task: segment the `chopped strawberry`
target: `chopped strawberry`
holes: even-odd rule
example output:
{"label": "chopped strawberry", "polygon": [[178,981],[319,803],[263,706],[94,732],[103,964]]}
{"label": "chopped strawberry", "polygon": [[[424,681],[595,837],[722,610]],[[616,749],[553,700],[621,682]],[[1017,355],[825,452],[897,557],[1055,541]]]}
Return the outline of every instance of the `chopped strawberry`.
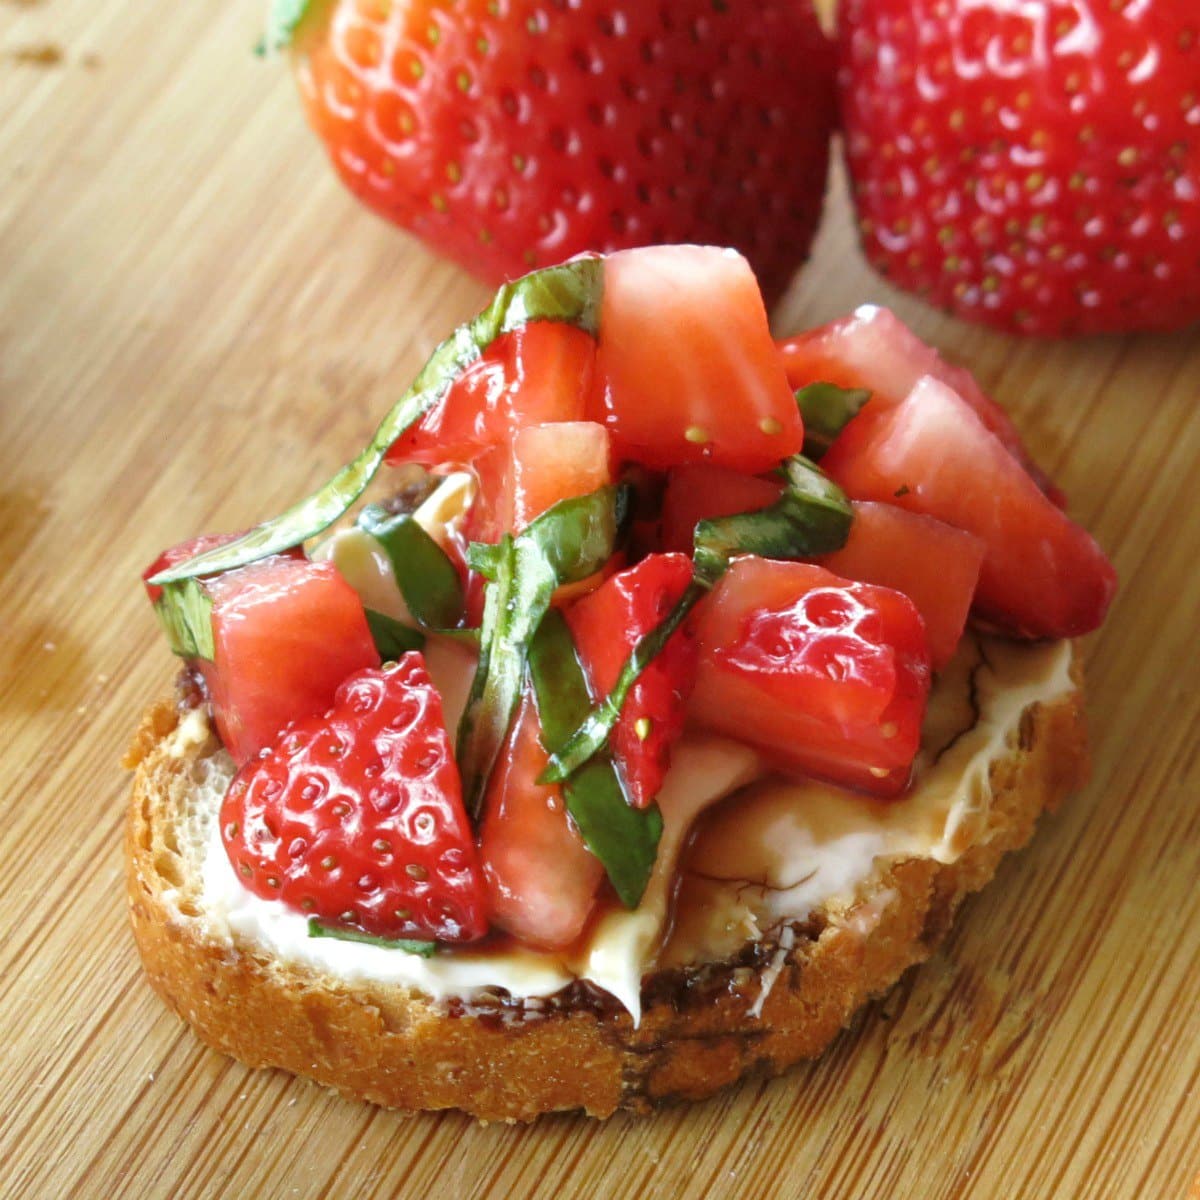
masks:
{"label": "chopped strawberry", "polygon": [[694,528],[699,521],[759,510],[775,502],[782,491],[779,481],[744,474],[727,468],[704,464],[697,464],[673,468],[669,474],[662,504],[661,540],[664,551],[692,554]]}
{"label": "chopped strawberry", "polygon": [[444,397],[422,419],[395,442],[386,456],[389,463],[416,462],[430,465],[471,462],[490,446],[505,444],[526,425],[582,420],[584,403],[591,388],[596,344],[588,333],[567,324],[539,320],[498,337],[478,359],[460,374]]}
{"label": "chopped strawberry", "polygon": [[958,646],[975,592],[985,551],[984,543],[975,536],[936,519],[886,504],[856,501],[849,538],[842,549],[819,560],[820,566],[844,578],[891,588],[910,597],[921,614],[928,636],[933,668],[939,671],[949,662]]}
{"label": "chopped strawberry", "polygon": [[962,316],[1008,329],[1052,336],[1186,326],[1200,318],[1200,41],[1195,0],[1076,0],[1024,3],[993,0],[847,0],[838,7],[841,94],[846,152],[866,257],[892,282]]}
{"label": "chopped strawberry", "polygon": [[930,375],[954,389],[1061,508],[1066,499],[1029,456],[1017,429],[1003,408],[983,391],[969,371],[946,362],[886,308],[864,304],[851,315],[779,342],[790,386],[797,390],[814,383],[829,382],[846,389],[867,389],[873,398],[862,414],[863,419],[901,402],[923,376]]}
{"label": "chopped strawberry", "polygon": [[803,431],[799,413],[771,337],[759,287],[746,260],[733,251],[697,246],[659,246],[613,254],[606,260],[599,336],[598,373],[588,415],[609,427],[619,456],[659,470],[691,462],[709,462],[751,473],[770,469],[802,447]]}
{"label": "chopped strawberry", "polygon": [[[564,612],[596,701],[610,694],[634,646],[669,614],[692,580],[691,559],[681,554],[655,554],[612,576],[594,591],[576,601]],[[649,805],[659,791],[670,762],[671,747],[683,730],[686,702],[695,678],[696,650],[688,629],[680,628],[644,670],[627,697],[609,741],[631,804],[639,808]]]}
{"label": "chopped strawberry", "polygon": [[388,3],[338,0],[314,5],[296,35],[293,62],[308,116],[343,181],[364,203],[494,284],[579,253],[672,241],[735,245],[749,257],[769,294],[777,297],[807,254],[823,200],[833,109],[834,56],[808,0],[670,0],[666,3],[615,4],[612,0],[534,4],[473,0]]}
{"label": "chopped strawberry", "polygon": [[561,787],[539,785],[536,781],[549,762],[541,740],[536,704],[530,696],[523,701],[506,749],[490,780],[480,830],[480,853],[493,922],[523,942],[549,950],[569,945],[580,935],[590,913],[605,869],[587,848],[567,813]]}
{"label": "chopped strawberry", "polygon": [[474,466],[478,482],[477,496],[467,523],[469,540],[495,543],[503,533],[519,533],[536,517],[563,500],[588,494],[612,482],[610,438],[602,426],[589,422],[566,422],[527,426],[519,430],[508,443],[492,447],[478,458]]}
{"label": "chopped strawberry", "polygon": [[380,663],[360,598],[332,565],[278,555],[212,578],[205,585],[212,600],[213,661],[200,661],[220,737],[237,764],[245,763],[290,723],[327,710],[339,684],[351,673]]}
{"label": "chopped strawberry", "polygon": [[264,899],[277,900],[321,920],[382,937],[469,942],[487,932],[487,910],[482,877],[438,695],[417,652],[382,670],[362,670],[340,683],[329,712],[296,721],[238,773],[227,793],[220,811],[221,834],[231,863],[246,887]]}
{"label": "chopped strawberry", "polygon": [[780,766],[883,796],[897,795],[906,786],[918,746],[930,680],[929,652],[921,617],[910,599],[889,589],[847,581],[816,565],[740,557],[696,610],[696,633],[700,647],[699,670],[690,708],[694,718],[713,729],[756,746]]}
{"label": "chopped strawberry", "polygon": [[1093,538],[1050,502],[955,391],[928,377],[900,404],[868,422],[856,417],[835,441],[821,463],[831,477],[854,499],[882,501],[933,517],[973,534],[985,544],[985,554],[975,598],[976,612],[1009,632],[1024,637],[1073,637],[1098,627],[1116,590],[1116,573]]}
{"label": "chopped strawberry", "polygon": [[203,534],[185,541],[162,551],[144,571],[142,577],[147,594],[152,604],[156,604],[162,595],[162,588],[149,582],[153,576],[167,569],[234,540],[243,534],[241,532],[226,534]]}

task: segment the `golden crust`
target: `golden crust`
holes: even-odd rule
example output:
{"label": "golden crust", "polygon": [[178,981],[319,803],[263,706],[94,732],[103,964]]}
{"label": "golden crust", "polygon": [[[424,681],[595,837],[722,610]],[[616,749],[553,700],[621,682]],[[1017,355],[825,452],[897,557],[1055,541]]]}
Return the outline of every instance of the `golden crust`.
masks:
{"label": "golden crust", "polygon": [[[202,1040],[252,1066],[275,1066],[308,1076],[346,1095],[402,1110],[460,1108],[484,1120],[529,1120],[543,1112],[576,1108],[603,1118],[619,1108],[641,1111],[669,1098],[701,1099],[754,1070],[773,1074],[821,1052],[866,1000],[887,990],[908,966],[926,959],[949,927],[960,900],[989,881],[1004,853],[1027,842],[1039,814],[1086,780],[1088,761],[1081,692],[1057,702],[1030,706],[1003,757],[990,768],[993,800],[985,834],[952,865],[914,858],[885,865],[862,904],[877,903],[873,921],[809,919],[789,950],[748,945],[748,960],[650,976],[645,980],[643,1021],[637,1029],[624,1009],[582,984],[541,1006],[438,1004],[403,986],[340,982],[308,968],[277,963],[250,947],[209,936],[193,898],[196,870],[176,836],[200,756],[213,747],[193,746],[174,758],[164,743],[179,721],[174,706],[163,702],[148,709],[125,762],[136,769],[126,834],[127,891],[134,933],[151,986]],[[762,972],[774,957],[780,970],[759,1017],[750,1013],[762,989]]]}

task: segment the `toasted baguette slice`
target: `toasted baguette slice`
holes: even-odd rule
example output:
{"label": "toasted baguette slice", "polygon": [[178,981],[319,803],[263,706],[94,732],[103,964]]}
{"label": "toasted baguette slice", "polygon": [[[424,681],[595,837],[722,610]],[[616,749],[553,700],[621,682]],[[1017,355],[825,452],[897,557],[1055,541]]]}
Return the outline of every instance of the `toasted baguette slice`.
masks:
{"label": "toasted baguette slice", "polygon": [[344,1095],[403,1110],[459,1108],[484,1120],[529,1120],[546,1111],[582,1109],[600,1118],[620,1109],[643,1111],[668,1098],[702,1099],[753,1070],[776,1074],[799,1060],[818,1056],[865,1001],[889,988],[907,967],[928,957],[948,928],[960,900],[990,880],[1002,855],[1026,842],[1042,809],[1052,808],[1087,776],[1087,751],[1076,655],[1073,693],[1025,708],[990,770],[991,801],[982,831],[952,864],[919,857],[877,862],[851,908],[823,908],[726,961],[658,972],[644,977],[640,1025],[606,993],[581,982],[545,1000],[524,1002],[501,996],[438,1003],[406,986],[340,980],[310,967],[276,961],[265,947],[235,937],[205,915],[201,874],[208,830],[220,799],[205,782],[204,759],[220,748],[173,737],[186,702],[162,702],[147,710],[126,762],[136,769],[126,839],[128,897],[134,932],[151,985],[206,1043],[252,1066],[277,1066],[326,1084]]}

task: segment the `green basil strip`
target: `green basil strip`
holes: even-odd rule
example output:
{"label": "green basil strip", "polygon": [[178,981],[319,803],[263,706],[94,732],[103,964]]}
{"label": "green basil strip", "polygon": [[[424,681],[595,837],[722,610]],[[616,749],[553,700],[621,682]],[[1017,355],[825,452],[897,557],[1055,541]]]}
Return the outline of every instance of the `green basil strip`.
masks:
{"label": "green basil strip", "polygon": [[570,777],[603,750],[631,689],[646,666],[656,657],[696,604],[708,591],[710,585],[694,577],[681,598],[660,624],[638,641],[625,664],[611,692],[596,706],[586,713],[569,733],[557,740],[547,767],[537,781],[544,784],[562,782]]}
{"label": "green basil strip", "polygon": [[443,549],[410,513],[391,514],[380,505],[370,505],[357,518],[358,526],[377,540],[388,555],[395,579],[412,617],[425,629],[453,628],[460,622],[463,612],[463,589],[458,573]]}
{"label": "green basil strip", "polygon": [[694,537],[694,560],[696,577],[710,587],[722,576],[734,555],[751,554],[767,558],[790,560],[834,552],[845,544],[853,517],[852,507],[843,492],[803,456],[794,456],[783,463],[785,487],[777,502],[761,510],[697,522]]}
{"label": "green basil strip", "polygon": [[437,942],[407,939],[391,939],[356,930],[323,925],[315,918],[308,918],[307,933],[310,938],[326,938],[378,946],[387,949],[394,949],[428,958],[436,954]]}
{"label": "green basil strip", "polygon": [[389,447],[441,399],[464,368],[474,362],[497,337],[534,321],[543,320],[573,325],[596,335],[603,284],[603,259],[584,258],[541,270],[502,286],[487,309],[440,344],[408,390],[385,417],[367,447],[324,486],[277,517],[255,527],[240,538],[162,571],[150,581],[155,584],[226,571],[303,543],[339,519],[360,496],[381,465]]}
{"label": "green basil strip", "polygon": [[318,6],[315,0],[271,0],[267,16],[266,28],[257,49],[260,54],[276,53],[290,45],[295,32],[310,10]]}
{"label": "green basil strip", "polygon": [[694,572],[691,584],[666,618],[636,644],[609,696],[594,707],[553,756],[538,782],[562,782],[603,749],[633,684],[704,594],[722,577],[735,554],[752,554],[768,558],[792,560],[833,552],[846,543],[854,513],[843,492],[801,455],[783,463],[785,489],[777,501],[763,510],[698,522],[694,534]]}
{"label": "green basil strip", "polygon": [[[602,864],[623,905],[634,909],[641,899],[653,869],[663,826],[660,810],[653,804],[641,810],[629,806],[612,760],[607,755],[595,757],[562,785],[567,808],[589,849]],[[591,703],[586,680],[566,621],[558,610],[548,610],[529,648],[529,671],[537,699],[544,744],[549,752],[558,748],[587,714]]]}
{"label": "green basil strip", "polygon": [[398,660],[405,652],[421,650],[425,643],[425,636],[420,632],[386,614],[367,608],[365,613],[369,630],[382,660],[386,662]]}
{"label": "green basil strip", "polygon": [[487,780],[512,721],[521,690],[529,645],[551,603],[555,589],[564,583],[577,582],[596,572],[612,556],[629,511],[629,489],[610,485],[585,496],[562,501],[537,518],[516,539],[506,535],[496,547],[469,546],[468,562],[488,578],[477,668],[458,732],[458,757],[467,812],[478,814]]}
{"label": "green basil strip", "polygon": [[163,585],[162,594],[154,605],[154,610],[172,652],[182,657],[212,660],[215,654],[214,637],[212,627],[212,602],[202,583],[194,578]]}
{"label": "green basil strip", "polygon": [[800,411],[804,427],[804,454],[813,459],[819,459],[829,448],[835,438],[871,397],[872,392],[862,389],[844,389],[831,383],[818,382],[796,391],[795,398]]}

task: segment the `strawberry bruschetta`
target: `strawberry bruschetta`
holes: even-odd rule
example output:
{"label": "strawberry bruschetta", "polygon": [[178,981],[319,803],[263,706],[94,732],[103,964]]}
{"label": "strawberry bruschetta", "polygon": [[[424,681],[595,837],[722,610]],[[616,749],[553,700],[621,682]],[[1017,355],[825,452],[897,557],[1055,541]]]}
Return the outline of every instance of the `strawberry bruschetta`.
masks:
{"label": "strawberry bruschetta", "polygon": [[1112,566],[1029,456],[1005,411],[881,308],[775,343],[750,266],[730,250],[672,245],[580,258],[506,284],[485,311],[445,340],[358,457],[315,494],[242,535],[200,537],[162,553],[145,572],[146,590],[181,669],[175,696],[150,708],[128,756],[135,774],[128,832],[128,888],[134,930],[151,983],[205,1041],[253,1065],[282,1066],[355,1096],[402,1109],[459,1107],[486,1119],[528,1119],[543,1111],[641,1109],[667,1097],[701,1097],[755,1068],[777,1071],[822,1049],[862,1003],[931,951],[958,904],[1087,772],[1076,639],[1100,625],[1116,587]]}

